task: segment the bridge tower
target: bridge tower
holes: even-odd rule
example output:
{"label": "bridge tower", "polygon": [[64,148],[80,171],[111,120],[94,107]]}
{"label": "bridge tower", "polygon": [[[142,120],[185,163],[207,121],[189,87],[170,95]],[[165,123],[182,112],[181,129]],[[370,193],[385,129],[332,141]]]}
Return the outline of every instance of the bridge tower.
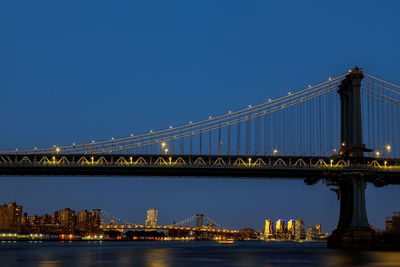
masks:
{"label": "bridge tower", "polygon": [[[328,240],[328,247],[335,248],[368,248],[372,246],[373,236],[373,232],[370,228],[367,217],[365,201],[365,191],[366,183],[362,173],[354,172],[348,172],[338,177],[338,191],[340,202],[340,217],[337,227]],[[369,151],[363,143],[362,136],[361,102],[360,91],[361,82],[364,76],[360,68],[354,67],[349,73],[339,86],[338,92],[340,96],[341,106],[341,144],[340,157],[348,161],[353,165],[361,164],[364,160],[363,156],[364,152]]]}

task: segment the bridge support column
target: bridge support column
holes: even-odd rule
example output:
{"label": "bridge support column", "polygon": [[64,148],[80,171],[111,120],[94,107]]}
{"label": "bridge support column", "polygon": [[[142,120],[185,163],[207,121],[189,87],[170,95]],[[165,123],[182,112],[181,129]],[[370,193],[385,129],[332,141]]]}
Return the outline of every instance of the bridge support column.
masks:
{"label": "bridge support column", "polygon": [[[366,212],[365,199],[365,187],[366,185],[364,177],[358,173],[349,173],[339,177],[339,182],[340,216],[337,228],[328,239],[328,247],[333,248],[347,248],[364,249],[373,247],[373,232],[369,225]],[[354,67],[339,86],[338,92],[340,96],[341,106],[341,147],[339,156],[353,165],[358,165],[364,161],[364,157],[363,153],[372,150],[367,149],[363,143],[362,137],[362,113],[360,92],[361,82],[364,76],[360,68]]]}
{"label": "bridge support column", "polygon": [[343,181],[339,183],[340,213],[339,221],[337,227],[328,239],[328,248],[342,248],[365,249],[372,248],[374,244],[374,233],[368,222],[366,210],[365,195],[365,188],[366,184],[364,179],[362,177],[352,176],[347,176]]}

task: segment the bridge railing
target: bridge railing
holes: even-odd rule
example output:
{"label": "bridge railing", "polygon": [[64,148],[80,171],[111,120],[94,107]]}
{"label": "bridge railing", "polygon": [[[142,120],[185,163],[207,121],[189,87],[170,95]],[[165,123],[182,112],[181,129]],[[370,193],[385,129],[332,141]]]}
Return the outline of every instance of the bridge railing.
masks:
{"label": "bridge railing", "polygon": [[256,168],[260,169],[267,168],[288,168],[307,169],[311,168],[324,169],[342,169],[346,168],[357,169],[371,169],[393,171],[400,171],[400,159],[388,159],[382,158],[378,159],[372,158],[366,158],[364,163],[355,165],[350,162],[337,157],[277,157],[267,157],[257,156],[253,157],[245,156],[220,156],[216,155],[212,156],[176,156],[174,157],[162,155],[136,155],[128,156],[124,155],[110,156],[86,155],[72,156],[58,155],[60,156],[48,155],[0,155],[0,167],[76,167],[82,168],[87,167],[108,167],[131,168],[151,167],[152,168],[247,168],[252,169]]}

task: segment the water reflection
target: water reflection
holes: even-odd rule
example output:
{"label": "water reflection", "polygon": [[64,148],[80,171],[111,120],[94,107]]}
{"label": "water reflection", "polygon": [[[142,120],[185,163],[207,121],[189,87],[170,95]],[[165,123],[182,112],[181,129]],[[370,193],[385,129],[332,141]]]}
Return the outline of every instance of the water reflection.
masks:
{"label": "water reflection", "polygon": [[145,250],[143,255],[144,259],[144,266],[153,267],[168,267],[173,266],[169,264],[171,264],[173,256],[173,252],[171,248],[159,248],[155,249],[149,249]]}
{"label": "water reflection", "polygon": [[400,252],[375,252],[328,250],[324,244],[272,243],[252,242],[244,243],[236,243],[232,245],[223,245],[213,242],[105,242],[101,243],[87,242],[60,243],[54,242],[32,243],[17,242],[0,244],[0,266],[7,266],[135,266],[158,267],[193,266],[261,266],[265,267],[276,266],[326,266],[330,267],[343,266],[400,266]]}

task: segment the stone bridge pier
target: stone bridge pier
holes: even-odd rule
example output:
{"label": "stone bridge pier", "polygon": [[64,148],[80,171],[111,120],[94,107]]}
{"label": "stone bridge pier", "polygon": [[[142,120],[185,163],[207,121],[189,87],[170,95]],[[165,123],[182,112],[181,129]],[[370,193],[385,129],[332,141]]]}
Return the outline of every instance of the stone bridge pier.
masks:
{"label": "stone bridge pier", "polygon": [[366,249],[374,247],[374,233],[369,224],[366,211],[365,192],[366,183],[362,176],[349,174],[344,177],[338,186],[339,188],[338,192],[340,203],[340,215],[337,227],[328,239],[328,248],[345,248]]}
{"label": "stone bridge pier", "polygon": [[[333,248],[359,248],[364,249],[373,247],[373,233],[368,222],[366,210],[365,195],[366,182],[361,173],[347,173],[340,176],[338,180],[338,191],[340,202],[340,217],[337,227],[328,240],[328,247]],[[340,96],[341,108],[341,147],[339,156],[355,165],[362,163],[364,159],[363,153],[371,150],[366,148],[363,143],[362,128],[362,121],[360,92],[361,82],[364,76],[363,72],[358,67],[354,67],[349,73],[339,86],[338,92]]]}

